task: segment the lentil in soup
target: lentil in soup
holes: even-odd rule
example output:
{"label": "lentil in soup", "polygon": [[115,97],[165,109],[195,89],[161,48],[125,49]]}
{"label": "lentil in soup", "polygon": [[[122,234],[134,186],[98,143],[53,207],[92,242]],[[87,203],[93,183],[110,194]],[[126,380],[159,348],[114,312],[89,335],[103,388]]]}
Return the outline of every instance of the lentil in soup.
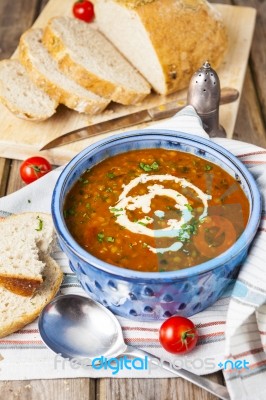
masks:
{"label": "lentil in soup", "polygon": [[231,247],[242,233],[247,223],[249,214],[249,203],[239,183],[223,169],[207,160],[188,153],[162,149],[143,149],[117,155],[107,159],[83,173],[67,195],[64,207],[64,214],[67,227],[74,238],[83,248],[96,257],[108,263],[128,269],[150,272],[168,271],[186,268],[205,262],[219,255]]}

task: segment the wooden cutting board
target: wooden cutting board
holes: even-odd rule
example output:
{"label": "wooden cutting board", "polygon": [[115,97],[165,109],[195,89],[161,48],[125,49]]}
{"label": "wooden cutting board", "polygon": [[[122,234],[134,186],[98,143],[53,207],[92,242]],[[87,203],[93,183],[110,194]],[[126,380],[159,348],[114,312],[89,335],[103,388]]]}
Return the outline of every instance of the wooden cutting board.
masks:
{"label": "wooden cutting board", "polygon": [[[186,90],[167,96],[152,94],[139,106],[123,106],[113,103],[101,115],[90,117],[70,110],[61,105],[56,114],[47,121],[37,123],[20,120],[14,116],[0,104],[0,119],[1,123],[0,136],[0,157],[19,159],[24,159],[29,156],[40,154],[48,158],[51,163],[59,165],[68,161],[77,153],[90,144],[96,141],[119,131],[102,135],[39,153],[39,149],[46,143],[62,134],[87,125],[110,119],[154,106],[163,104],[172,100],[179,100],[181,105],[186,97]],[[217,72],[221,82],[221,87],[232,87],[238,89],[241,94],[255,23],[256,10],[252,8],[216,4],[216,6],[222,14],[229,33],[229,48],[223,63]],[[35,27],[43,27],[52,16],[61,15],[71,15],[73,0],[50,0],[50,1],[34,24]],[[220,121],[226,130],[228,137],[232,137],[239,104],[239,100],[231,104],[220,106]],[[127,130],[138,129],[144,125],[129,128]]]}

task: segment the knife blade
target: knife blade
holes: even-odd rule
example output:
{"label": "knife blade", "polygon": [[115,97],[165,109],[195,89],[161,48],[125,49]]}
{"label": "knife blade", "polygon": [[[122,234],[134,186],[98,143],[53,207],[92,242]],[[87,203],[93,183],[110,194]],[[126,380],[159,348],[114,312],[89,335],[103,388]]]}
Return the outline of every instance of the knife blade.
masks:
{"label": "knife blade", "polygon": [[[46,150],[64,145],[112,131],[146,122],[155,121],[162,119],[171,117],[186,106],[186,100],[177,100],[155,107],[140,111],[134,113],[91,125],[68,132],[60,136],[45,144],[39,151]],[[223,88],[221,91],[220,104],[227,104],[236,101],[239,96],[238,90],[233,88]]]}

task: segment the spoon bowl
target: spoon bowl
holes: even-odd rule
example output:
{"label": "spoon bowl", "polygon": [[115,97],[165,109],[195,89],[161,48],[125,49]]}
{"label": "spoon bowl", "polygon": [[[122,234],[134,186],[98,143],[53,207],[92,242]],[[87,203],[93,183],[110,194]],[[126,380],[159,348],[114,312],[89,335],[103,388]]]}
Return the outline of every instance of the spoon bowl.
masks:
{"label": "spoon bowl", "polygon": [[70,294],[57,297],[44,308],[39,319],[39,329],[41,337],[48,347],[57,354],[61,354],[62,357],[70,359],[77,358],[81,360],[85,358],[92,359],[100,355],[104,357],[115,357],[125,351],[126,347],[124,343],[120,325],[111,312],[100,304],[84,296]]}
{"label": "spoon bowl", "polygon": [[55,353],[70,360],[73,359],[83,364],[85,359],[87,365],[91,365],[94,358],[103,357],[107,359],[126,355],[143,359],[148,359],[149,362],[191,382],[217,396],[225,400],[229,400],[229,395],[227,389],[223,386],[183,369],[175,369],[172,364],[165,362],[161,363],[159,358],[149,353],[125,344],[123,337],[121,326],[116,318],[110,311],[100,304],[89,298],[78,295],[70,294],[56,297],[52,302],[45,306],[39,318],[39,332],[45,344]]}

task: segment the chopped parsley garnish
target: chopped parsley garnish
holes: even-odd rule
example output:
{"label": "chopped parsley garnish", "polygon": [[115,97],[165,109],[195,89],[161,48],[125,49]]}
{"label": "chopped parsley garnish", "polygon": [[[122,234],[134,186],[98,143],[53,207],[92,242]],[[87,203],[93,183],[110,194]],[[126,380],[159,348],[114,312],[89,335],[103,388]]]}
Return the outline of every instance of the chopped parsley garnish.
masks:
{"label": "chopped parsley garnish", "polygon": [[133,221],[141,225],[145,226],[150,223],[148,222],[153,220],[152,219],[152,218],[148,216],[147,215],[144,219],[145,221],[142,220],[142,221],[135,220]]}
{"label": "chopped parsley garnish", "polygon": [[188,210],[192,212],[193,211],[193,207],[189,204],[185,204],[185,206]]}
{"label": "chopped parsley garnish", "polygon": [[82,177],[79,178],[79,182],[80,182],[84,185],[90,182],[89,181],[89,180]]}
{"label": "chopped parsley garnish", "polygon": [[178,238],[181,242],[187,242],[190,238],[191,235],[195,235],[197,232],[199,221],[195,220],[193,222],[193,219],[191,223],[189,223],[183,224],[179,233]]}
{"label": "chopped parsley garnish", "polygon": [[111,207],[110,210],[111,212],[115,212],[114,213],[123,211],[123,208],[119,208]]}
{"label": "chopped parsley garnish", "polygon": [[112,243],[115,242],[115,238],[111,236],[106,236],[106,238],[103,232],[101,232],[97,234],[97,239],[99,243],[103,243],[104,239],[107,243],[108,242]]}
{"label": "chopped parsley garnish", "polygon": [[211,165],[207,164],[204,166],[204,170],[207,171],[213,170],[212,169],[213,167]]}
{"label": "chopped parsley garnish", "polygon": [[158,170],[159,168],[159,164],[157,162],[153,162],[151,165],[147,164],[144,164],[142,161],[139,165],[139,167],[145,171],[146,172],[150,172],[154,170]]}
{"label": "chopped parsley garnish", "polygon": [[147,223],[145,223],[141,221],[135,221],[139,224],[145,226],[148,224],[148,220]]}
{"label": "chopped parsley garnish", "polygon": [[108,172],[106,175],[107,177],[111,179],[115,178],[116,175],[112,172]]}
{"label": "chopped parsley garnish", "polygon": [[101,244],[103,241],[105,236],[104,233],[101,232],[97,234],[97,239]]}
{"label": "chopped parsley garnish", "polygon": [[38,228],[34,229],[37,231],[41,231],[43,228],[43,220],[38,216],[37,215],[38,224]]}

